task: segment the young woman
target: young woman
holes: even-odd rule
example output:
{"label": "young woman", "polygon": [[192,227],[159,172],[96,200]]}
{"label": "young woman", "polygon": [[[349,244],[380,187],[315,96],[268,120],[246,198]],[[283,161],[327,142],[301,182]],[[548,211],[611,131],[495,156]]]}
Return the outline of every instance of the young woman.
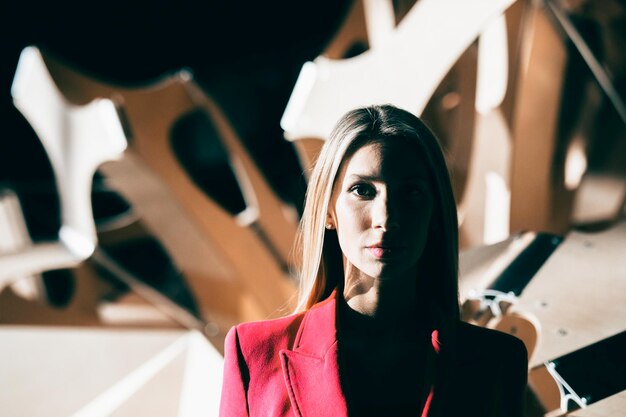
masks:
{"label": "young woman", "polygon": [[456,207],[445,161],[437,139],[421,120],[410,113],[389,105],[358,108],[342,116],[322,150],[310,179],[299,239],[302,260],[298,312],[280,319],[238,325],[228,333],[225,343],[224,381],[220,411],[221,417],[250,416],[503,416],[521,416],[527,373],[527,352],[522,342],[512,336],[459,321],[457,270],[458,256]]}

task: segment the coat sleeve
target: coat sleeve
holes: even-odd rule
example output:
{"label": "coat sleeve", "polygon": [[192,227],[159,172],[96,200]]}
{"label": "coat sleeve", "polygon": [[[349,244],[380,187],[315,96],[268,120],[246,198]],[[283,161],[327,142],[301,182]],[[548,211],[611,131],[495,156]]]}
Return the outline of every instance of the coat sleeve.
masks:
{"label": "coat sleeve", "polygon": [[507,364],[501,368],[504,372],[500,379],[501,383],[497,385],[499,389],[497,412],[493,415],[500,417],[523,417],[525,414],[524,406],[525,407],[527,384],[528,368],[528,362],[527,351],[523,342],[515,338],[515,342],[511,347],[507,357]]}
{"label": "coat sleeve", "polygon": [[248,411],[247,392],[249,381],[249,371],[244,359],[240,344],[236,325],[230,329],[225,339],[224,356],[224,366],[223,381],[220,405],[220,417],[240,417],[249,416]]}

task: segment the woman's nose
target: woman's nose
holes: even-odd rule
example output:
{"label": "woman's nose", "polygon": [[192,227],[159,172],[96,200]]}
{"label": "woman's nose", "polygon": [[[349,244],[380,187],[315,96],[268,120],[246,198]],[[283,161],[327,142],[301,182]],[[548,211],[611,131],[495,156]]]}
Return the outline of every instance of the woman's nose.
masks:
{"label": "woman's nose", "polygon": [[372,227],[375,229],[381,229],[384,231],[394,228],[399,227],[396,204],[393,200],[387,196],[382,196],[375,200],[372,209]]}

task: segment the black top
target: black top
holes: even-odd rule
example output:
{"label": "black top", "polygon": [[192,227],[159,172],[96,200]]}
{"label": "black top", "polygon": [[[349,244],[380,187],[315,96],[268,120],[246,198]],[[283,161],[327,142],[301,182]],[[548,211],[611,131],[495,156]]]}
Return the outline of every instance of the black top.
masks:
{"label": "black top", "polygon": [[[428,392],[425,375],[426,350],[431,342],[427,331],[397,333],[405,336],[399,345],[386,343],[381,330],[377,335],[376,323],[369,317],[354,311],[344,302],[338,302],[338,320],[343,323],[349,317],[350,328],[340,327],[340,336],[338,340],[340,379],[351,417],[398,415],[406,416],[419,415]],[[442,339],[442,352],[438,365],[435,392],[429,416],[512,417],[523,416],[523,407],[528,365],[526,349],[520,340],[508,334],[458,321],[456,332],[456,348],[453,353],[445,351],[446,345]],[[362,351],[375,352],[383,357],[367,358]],[[368,349],[363,349],[363,343],[371,344]],[[361,330],[370,328],[370,335]],[[343,337],[349,333],[351,337]]]}
{"label": "black top", "polygon": [[[352,310],[342,298],[338,303],[338,319],[343,323],[349,322],[351,327],[341,326],[341,337],[338,342],[340,377],[350,416],[360,417],[396,415],[408,416],[419,415],[426,393],[424,374],[426,349],[430,341],[425,332],[410,332],[379,329],[376,320]],[[391,344],[385,340],[391,333],[397,343]],[[364,344],[369,344],[368,348],[364,350]],[[372,358],[365,355],[377,355]]]}

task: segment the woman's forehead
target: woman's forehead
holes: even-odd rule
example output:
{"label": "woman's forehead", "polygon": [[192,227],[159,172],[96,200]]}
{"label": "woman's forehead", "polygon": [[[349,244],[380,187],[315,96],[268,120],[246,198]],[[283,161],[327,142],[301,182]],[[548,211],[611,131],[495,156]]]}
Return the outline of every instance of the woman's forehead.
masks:
{"label": "woman's forehead", "polygon": [[410,179],[414,178],[426,180],[429,176],[426,158],[418,148],[417,144],[404,140],[393,138],[392,139],[371,141],[362,145],[343,161],[339,174],[340,178],[352,175],[377,178]]}

